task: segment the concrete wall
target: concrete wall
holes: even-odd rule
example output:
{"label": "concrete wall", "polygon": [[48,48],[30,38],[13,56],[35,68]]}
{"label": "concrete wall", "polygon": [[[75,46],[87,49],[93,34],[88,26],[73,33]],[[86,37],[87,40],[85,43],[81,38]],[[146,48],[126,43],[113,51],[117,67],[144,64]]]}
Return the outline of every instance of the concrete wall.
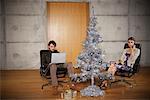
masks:
{"label": "concrete wall", "polygon": [[83,2],[90,2],[90,9],[93,5],[96,17],[97,15],[98,21],[97,30],[101,33],[104,41],[101,45],[105,55],[104,60],[106,61],[115,60],[119,59],[119,54],[120,56],[124,44],[129,36],[134,36],[138,42],[142,44],[142,55],[141,64],[145,66],[150,65],[150,61],[147,59],[150,55],[149,51],[150,45],[150,36],[147,35],[150,31],[150,15],[149,4],[150,4],[148,0],[1,0],[0,15],[0,62],[3,69],[38,69],[40,65],[39,51],[42,49],[46,49],[47,43],[47,30],[46,25],[47,27],[46,18],[46,2],[48,1]]}
{"label": "concrete wall", "polygon": [[4,5],[5,12],[4,17],[5,15],[5,22],[3,23],[5,26],[5,37],[4,39],[6,43],[5,42],[6,54],[6,61],[5,66],[2,66],[2,69],[31,69],[33,68],[38,69],[40,64],[40,59],[39,54],[40,50],[46,48],[46,25],[45,21],[46,17],[45,10],[45,3],[41,1],[44,1],[42,0],[3,0],[3,4],[1,5]]}
{"label": "concrete wall", "polygon": [[[6,60],[5,59],[5,51],[4,38],[4,23],[3,25],[4,21],[4,13],[3,8],[2,1],[0,1],[0,66],[5,66],[4,65]],[[1,68],[2,67],[0,67],[0,68]]]}
{"label": "concrete wall", "polygon": [[101,46],[103,48],[104,52],[105,55],[104,60],[108,61],[113,60],[117,60],[121,54],[125,41],[126,43],[127,38],[131,36],[135,37],[136,41],[142,45],[142,52],[141,65],[145,66],[149,66],[150,64],[150,60],[149,62],[148,57],[150,57],[150,52],[148,52],[150,49],[150,36],[148,35],[150,32],[150,12],[149,8],[150,2],[149,0],[92,0],[91,5],[92,6],[94,7],[95,13],[95,14],[98,18],[98,23],[97,28],[98,30],[102,35],[104,41]]}

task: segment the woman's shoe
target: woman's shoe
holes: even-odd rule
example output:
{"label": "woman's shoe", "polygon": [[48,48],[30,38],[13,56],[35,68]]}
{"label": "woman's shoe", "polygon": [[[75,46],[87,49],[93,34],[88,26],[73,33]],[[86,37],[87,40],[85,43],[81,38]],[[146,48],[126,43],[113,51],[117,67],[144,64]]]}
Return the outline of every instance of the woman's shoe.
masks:
{"label": "woman's shoe", "polygon": [[102,90],[106,90],[108,88],[104,86],[99,88]]}
{"label": "woman's shoe", "polygon": [[100,89],[104,90],[107,89],[108,86],[107,81],[108,80],[104,80],[100,85]]}

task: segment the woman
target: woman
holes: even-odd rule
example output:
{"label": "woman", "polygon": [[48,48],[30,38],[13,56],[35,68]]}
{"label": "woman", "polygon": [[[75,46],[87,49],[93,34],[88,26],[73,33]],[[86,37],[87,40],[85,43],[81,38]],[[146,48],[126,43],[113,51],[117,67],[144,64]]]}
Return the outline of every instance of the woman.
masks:
{"label": "woman", "polygon": [[[114,77],[115,72],[118,70],[123,70],[128,71],[133,69],[133,66],[137,58],[140,54],[140,49],[136,48],[135,45],[135,39],[133,37],[129,37],[131,38],[128,38],[128,46],[129,48],[124,49],[124,50],[121,57],[119,61],[115,63],[111,63],[109,68],[108,69],[107,73],[112,74]],[[102,88],[106,88],[108,83],[108,80],[107,79],[103,81],[102,82],[100,86]]]}

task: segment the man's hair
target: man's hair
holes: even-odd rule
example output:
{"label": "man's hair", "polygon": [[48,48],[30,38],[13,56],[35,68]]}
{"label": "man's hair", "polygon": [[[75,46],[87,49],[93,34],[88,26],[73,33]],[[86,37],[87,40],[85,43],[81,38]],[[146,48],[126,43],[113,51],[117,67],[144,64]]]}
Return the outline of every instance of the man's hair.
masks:
{"label": "man's hair", "polygon": [[48,45],[49,47],[51,43],[52,44],[56,47],[56,42],[54,40],[50,40],[52,41],[49,41]]}
{"label": "man's hair", "polygon": [[130,37],[129,36],[128,41],[131,40],[135,41],[136,40],[132,37]]}

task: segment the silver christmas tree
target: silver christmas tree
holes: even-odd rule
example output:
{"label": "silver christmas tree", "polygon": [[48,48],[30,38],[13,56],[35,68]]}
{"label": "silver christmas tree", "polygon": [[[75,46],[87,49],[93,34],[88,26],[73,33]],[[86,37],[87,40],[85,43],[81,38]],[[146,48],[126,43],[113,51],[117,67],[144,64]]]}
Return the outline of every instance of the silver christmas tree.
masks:
{"label": "silver christmas tree", "polygon": [[94,11],[92,8],[93,12],[93,16],[90,19],[90,20],[87,32],[87,36],[85,42],[83,44],[84,47],[82,52],[79,55],[77,59],[77,66],[82,69],[80,74],[76,74],[72,75],[72,81],[81,82],[88,81],[86,80],[91,79],[91,85],[80,91],[82,96],[99,96],[104,95],[104,91],[99,88],[98,86],[94,85],[94,77],[99,77],[101,79],[105,79],[105,75],[104,74],[100,72],[100,67],[104,67],[106,66],[102,66],[102,51],[98,46],[98,44],[102,42],[102,38],[96,29],[97,19],[94,15]]}

